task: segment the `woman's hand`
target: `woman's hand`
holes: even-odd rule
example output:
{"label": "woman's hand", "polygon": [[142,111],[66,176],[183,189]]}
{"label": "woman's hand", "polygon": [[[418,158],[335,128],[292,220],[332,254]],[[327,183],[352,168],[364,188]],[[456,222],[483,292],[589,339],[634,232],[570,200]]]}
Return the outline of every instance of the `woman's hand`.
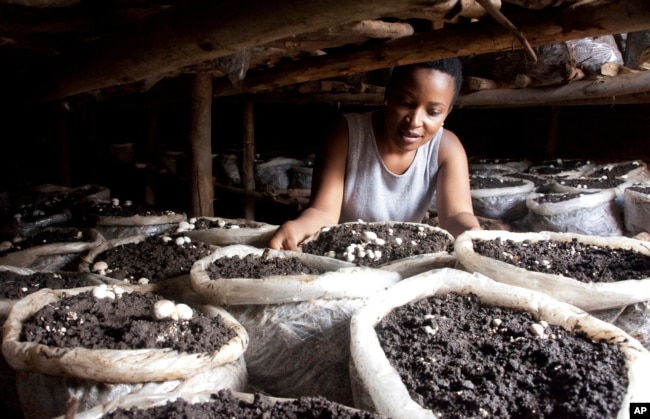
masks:
{"label": "woman's hand", "polygon": [[298,246],[307,236],[300,233],[300,229],[297,221],[288,221],[281,226],[276,232],[269,242],[269,247],[273,249],[282,250],[292,250],[296,251],[299,250]]}

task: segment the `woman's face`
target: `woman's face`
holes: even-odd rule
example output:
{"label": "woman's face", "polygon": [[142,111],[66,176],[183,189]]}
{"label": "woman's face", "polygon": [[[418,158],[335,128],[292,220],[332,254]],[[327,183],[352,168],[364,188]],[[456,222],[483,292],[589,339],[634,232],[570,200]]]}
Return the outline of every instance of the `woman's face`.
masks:
{"label": "woman's face", "polygon": [[403,151],[413,151],[430,140],[440,128],[451,109],[455,91],[454,80],[452,76],[437,70],[425,68],[417,68],[407,74],[390,89],[386,98],[386,138],[390,146]]}

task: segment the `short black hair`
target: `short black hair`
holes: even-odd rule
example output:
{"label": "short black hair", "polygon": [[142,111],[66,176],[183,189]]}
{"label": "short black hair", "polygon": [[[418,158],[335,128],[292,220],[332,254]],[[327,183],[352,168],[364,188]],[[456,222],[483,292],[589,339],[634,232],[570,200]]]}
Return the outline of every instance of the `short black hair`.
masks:
{"label": "short black hair", "polygon": [[450,58],[416,63],[394,67],[391,71],[390,77],[387,84],[387,91],[391,89],[398,81],[402,80],[404,76],[418,68],[425,68],[437,70],[445,73],[449,75],[454,79],[455,87],[454,96],[452,102],[453,105],[459,96],[462,85],[463,78],[462,73],[462,65],[460,60],[455,57]]}

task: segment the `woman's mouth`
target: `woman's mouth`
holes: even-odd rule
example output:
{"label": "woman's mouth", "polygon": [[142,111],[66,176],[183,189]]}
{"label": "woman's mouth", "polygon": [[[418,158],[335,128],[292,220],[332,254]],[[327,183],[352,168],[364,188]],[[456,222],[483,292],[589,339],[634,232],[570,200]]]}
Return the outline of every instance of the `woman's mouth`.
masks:
{"label": "woman's mouth", "polygon": [[399,133],[403,141],[407,143],[414,143],[418,141],[421,137],[422,136],[418,133],[414,131],[406,130],[401,130]]}

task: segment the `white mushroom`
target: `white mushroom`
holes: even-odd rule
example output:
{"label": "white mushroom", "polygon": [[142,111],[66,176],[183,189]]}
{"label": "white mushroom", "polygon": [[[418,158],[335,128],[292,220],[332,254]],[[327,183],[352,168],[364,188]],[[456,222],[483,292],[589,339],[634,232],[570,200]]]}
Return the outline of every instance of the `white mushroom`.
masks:
{"label": "white mushroom", "polygon": [[105,275],[108,268],[108,264],[104,261],[99,261],[95,263],[94,263],[92,267],[92,272],[96,272],[100,275]]}
{"label": "white mushroom", "polygon": [[185,244],[185,241],[183,237],[178,237],[175,239],[175,243],[180,246]]}
{"label": "white mushroom", "polygon": [[188,305],[180,303],[181,304],[176,304],[175,309],[177,316],[179,320],[188,320],[192,318],[193,314],[192,308],[188,306]]}
{"label": "white mushroom", "polygon": [[112,201],[111,200],[113,206],[119,206],[119,202],[120,203],[119,199],[115,198],[113,198]]}
{"label": "white mushroom", "polygon": [[166,319],[171,318],[174,313],[176,313],[176,306],[173,301],[163,299],[156,302],[153,307],[152,315],[154,319],[158,320],[162,320]]}
{"label": "white mushroom", "polygon": [[92,293],[93,297],[97,299],[101,299],[108,298],[113,299],[115,298],[115,294],[111,291],[108,288],[106,284],[102,284],[98,286],[93,288]]}

